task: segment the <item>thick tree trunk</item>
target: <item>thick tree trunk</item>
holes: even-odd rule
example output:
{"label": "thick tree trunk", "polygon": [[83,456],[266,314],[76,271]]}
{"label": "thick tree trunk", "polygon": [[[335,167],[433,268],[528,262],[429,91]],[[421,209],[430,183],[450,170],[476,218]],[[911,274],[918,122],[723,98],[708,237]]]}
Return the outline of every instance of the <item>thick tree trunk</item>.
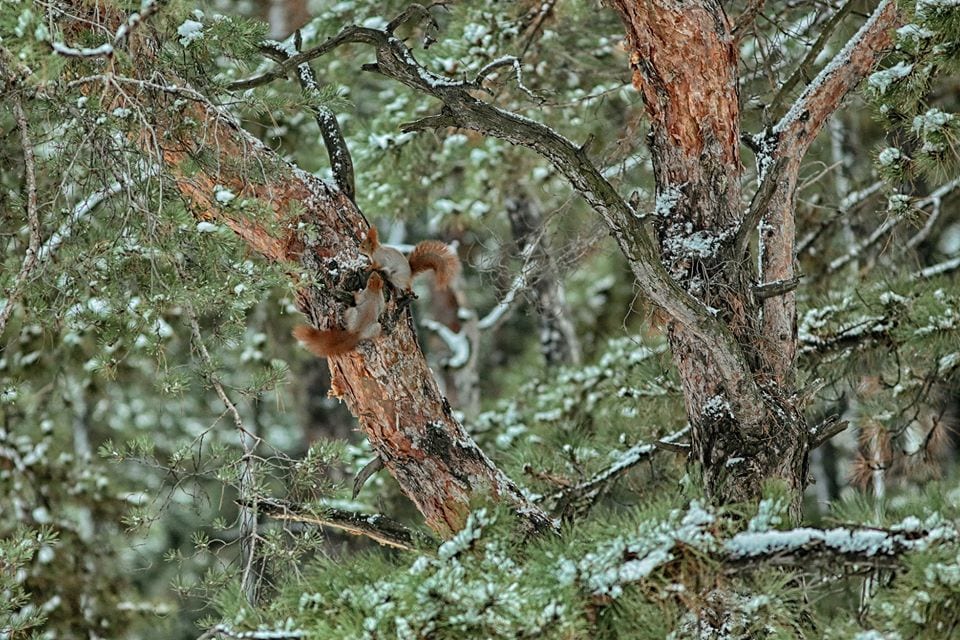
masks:
{"label": "thick tree trunk", "polygon": [[736,254],[736,233],[742,219],[741,202],[740,118],[737,85],[738,52],[729,21],[719,3],[709,0],[680,6],[668,0],[637,2],[617,0],[614,4],[626,27],[636,88],[642,93],[651,125],[650,144],[657,188],[658,204],[654,221],[662,259],[671,275],[729,329],[743,355],[744,376],[752,378],[761,390],[762,406],[747,416],[737,409],[745,400],[731,397],[732,390],[702,340],[678,322],[667,325],[674,360],[681,376],[692,433],[692,457],[702,466],[707,494],[717,503],[754,500],[766,480],[778,479],[785,483],[798,506],[806,475],[806,437],[801,418],[788,399],[789,390],[763,379],[762,337],[757,322],[759,314],[751,290],[754,279],[747,258]]}
{"label": "thick tree trunk", "polygon": [[794,359],[796,351],[795,304],[792,290],[759,301],[754,294],[755,277],[745,235],[760,223],[760,284],[792,279],[795,238],[793,207],[801,159],[820,128],[842,99],[870,69],[890,42],[889,29],[897,20],[895,6],[885,0],[852,45],[811,84],[785,118],[767,134],[758,161],[761,185],[748,211],[742,211],[737,45],[728,18],[717,0],[678,4],[670,0],[613,0],[626,28],[636,88],[642,93],[651,125],[650,143],[657,189],[655,227],[663,262],[672,277],[726,327],[735,340],[743,375],[759,390],[760,404],[745,412],[751,396],[737,397],[744,388],[726,383],[730,368],[716,358],[703,338],[674,316],[668,327],[673,356],[681,376],[692,433],[692,458],[701,464],[708,496],[721,503],[756,499],[765,481],[783,481],[793,498],[793,514],[798,517],[802,492],[807,482],[810,437],[794,394]]}
{"label": "thick tree trunk", "polygon": [[[316,327],[342,326],[344,302],[352,291],[360,288],[367,265],[357,250],[368,224],[351,200],[320,180],[288,164],[209,105],[198,104],[185,113],[155,95],[158,137],[164,164],[200,219],[217,221],[231,228],[249,247],[268,260],[288,265],[297,287],[298,306]],[[392,294],[381,322],[385,332],[345,355],[329,359],[333,393],[344,400],[385,465],[436,532],[445,536],[462,528],[471,505],[483,498],[512,504],[532,531],[553,526],[548,517],[524,498],[518,488],[481,451],[453,416],[450,406],[442,396],[417,344],[409,309]],[[216,202],[217,185],[230,189],[237,197],[227,206]],[[183,125],[188,114],[198,124],[195,131]],[[225,158],[243,158],[243,163],[226,162]]]}

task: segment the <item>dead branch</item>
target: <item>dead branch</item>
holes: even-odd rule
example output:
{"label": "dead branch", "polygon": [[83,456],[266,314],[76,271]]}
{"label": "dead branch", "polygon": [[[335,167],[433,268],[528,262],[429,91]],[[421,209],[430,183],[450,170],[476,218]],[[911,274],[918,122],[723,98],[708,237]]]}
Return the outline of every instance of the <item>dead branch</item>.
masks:
{"label": "dead branch", "polygon": [[[329,507],[310,509],[278,500],[260,499],[254,504],[260,513],[274,519],[311,524],[322,527],[330,527],[355,535],[365,536],[385,546],[422,553],[424,548],[435,547],[437,542],[425,534],[411,530],[395,520],[381,514],[362,514]],[[253,505],[251,501],[238,501],[241,507]]]}
{"label": "dead branch", "polygon": [[12,285],[5,294],[5,298],[0,309],[0,336],[4,331],[5,327],[31,275],[38,264],[41,247],[41,231],[37,200],[37,188],[35,172],[35,164],[33,143],[30,136],[29,127],[20,95],[15,92],[12,97],[13,114],[19,130],[24,159],[26,190],[26,214],[29,231],[28,246],[19,271]]}

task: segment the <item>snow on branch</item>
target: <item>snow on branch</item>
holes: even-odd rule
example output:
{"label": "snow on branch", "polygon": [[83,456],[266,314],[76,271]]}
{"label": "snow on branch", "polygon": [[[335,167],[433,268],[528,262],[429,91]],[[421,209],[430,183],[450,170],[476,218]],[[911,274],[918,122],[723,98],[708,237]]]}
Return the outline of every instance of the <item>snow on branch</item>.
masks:
{"label": "snow on branch", "polygon": [[594,505],[600,496],[610,488],[614,482],[639,463],[649,459],[659,450],[670,450],[690,432],[690,425],[685,427],[655,442],[640,443],[623,452],[613,464],[582,483],[563,489],[543,499],[555,505],[553,512],[568,518],[582,515]]}
{"label": "snow on branch", "polygon": [[140,11],[131,13],[117,29],[111,42],[107,42],[95,47],[74,47],[62,42],[51,42],[50,47],[55,53],[67,57],[91,58],[102,57],[109,57],[113,55],[114,51],[135,28],[158,11],[161,4],[159,0],[144,0],[141,5]]}
{"label": "snow on branch", "polygon": [[407,46],[389,30],[382,30],[352,25],[318,46],[293,56],[267,73],[232,84],[230,88],[248,88],[281,77],[298,65],[348,43],[370,44],[376,48],[376,63],[362,67],[393,79],[415,90],[437,98],[444,106],[439,114],[401,128],[406,131],[422,129],[428,126],[465,128],[532,149],[551,162],[609,227],[629,262],[642,292],[668,315],[706,345],[725,383],[733,390],[731,396],[744,399],[736,409],[747,424],[759,424],[763,401],[742,350],[727,328],[713,317],[708,309],[686,291],[670,276],[660,259],[660,251],[651,237],[636,225],[634,210],[603,176],[583,148],[542,123],[502,109],[476,98],[474,82],[454,80],[432,72],[416,60]]}
{"label": "snow on branch", "polygon": [[211,640],[215,638],[227,638],[231,640],[290,640],[299,639],[307,637],[306,632],[298,630],[262,629],[251,631],[239,631],[228,625],[220,623],[214,626],[196,639],[199,640]]}
{"label": "snow on branch", "polygon": [[915,272],[910,276],[914,280],[922,280],[937,277],[960,269],[960,256],[958,256],[930,266]]}
{"label": "snow on branch", "polygon": [[778,566],[804,567],[813,559],[829,560],[829,565],[863,565],[890,564],[903,554],[913,551],[921,551],[933,545],[958,540],[958,531],[953,525],[943,524],[926,529],[917,518],[908,518],[900,524],[888,529],[851,526],[821,529],[803,527],[785,531],[774,530],[757,532],[741,532],[723,543],[723,561],[730,565],[745,565],[770,564]]}
{"label": "snow on branch", "polygon": [[[310,107],[326,147],[332,173],[337,186],[351,201],[355,200],[355,181],[353,160],[338,121],[334,113],[324,105],[314,105]],[[320,91],[316,76],[308,62],[304,62],[296,67],[296,74],[304,94],[308,96],[318,96]],[[286,62],[292,57],[287,45],[272,41],[267,41],[260,47],[264,54],[279,62]]]}
{"label": "snow on branch", "polygon": [[486,90],[482,85],[487,76],[498,68],[506,66],[512,66],[518,87],[529,97],[535,101],[542,104],[545,100],[536,94],[525,85],[522,78],[522,71],[520,61],[514,56],[504,56],[489,63],[479,70],[474,82],[478,88]]}
{"label": "snow on branch", "polygon": [[[835,273],[862,254],[862,252],[874,245],[904,220],[909,218],[909,211],[899,215],[891,215],[866,238],[861,242],[854,245],[844,254],[833,260],[828,267],[828,273]],[[935,221],[939,215],[939,211],[942,200],[960,186],[960,177],[941,186],[928,196],[917,201],[910,206],[910,210],[922,210],[929,207],[932,209],[930,221]],[[925,225],[926,233],[929,234],[929,230]]]}
{"label": "snow on branch", "polygon": [[807,86],[791,108],[773,128],[773,132],[778,138],[775,156],[803,154],[827,119],[840,105],[843,99],[872,69],[893,42],[892,29],[902,24],[902,17],[894,0],[883,0],[861,28]]}
{"label": "snow on branch", "polygon": [[597,597],[617,598],[627,585],[644,582],[659,569],[685,561],[717,563],[719,571],[730,574],[759,570],[769,566],[788,567],[808,574],[835,577],[847,571],[861,571],[879,566],[896,568],[904,554],[923,551],[938,545],[956,543],[960,537],[956,526],[937,515],[931,516],[924,522],[914,516],[888,528],[874,528],[861,526],[842,526],[826,529],[803,527],[780,531],[772,525],[780,521],[778,501],[767,499],[761,502],[758,512],[744,531],[726,535],[722,532],[734,523],[694,500],[686,511],[675,510],[662,520],[644,521],[637,530],[605,543],[575,564],[567,559],[561,570],[564,579],[581,584]]}

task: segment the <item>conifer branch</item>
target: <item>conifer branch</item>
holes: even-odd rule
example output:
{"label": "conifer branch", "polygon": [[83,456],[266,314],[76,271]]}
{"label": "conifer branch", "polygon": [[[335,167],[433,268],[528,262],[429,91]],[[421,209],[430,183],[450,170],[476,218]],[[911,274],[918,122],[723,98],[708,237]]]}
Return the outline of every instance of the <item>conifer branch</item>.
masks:
{"label": "conifer branch", "polygon": [[[835,273],[855,259],[889,233],[902,222],[910,218],[906,213],[899,215],[891,215],[866,238],[853,246],[843,255],[835,259],[828,265],[827,274]],[[935,222],[938,216],[940,205],[943,199],[948,196],[960,186],[960,177],[941,186],[929,195],[912,204],[911,208],[922,210],[930,207],[932,211],[930,219]],[[929,234],[930,229],[925,227],[926,233]],[[904,248],[911,247],[910,242]]]}
{"label": "conifer branch", "polygon": [[[352,157],[336,116],[327,106],[316,104],[309,107],[313,115],[324,142],[334,180],[337,186],[351,201],[355,201],[355,177]],[[316,76],[308,62],[304,62],[296,68],[296,74],[304,95],[316,98],[320,92]],[[261,48],[265,55],[279,62],[284,62],[290,59],[290,55],[278,43],[266,42]]]}
{"label": "conifer branch", "polygon": [[[367,537],[382,545],[409,551],[422,552],[422,547],[433,546],[437,543],[425,534],[410,529],[398,522],[382,514],[361,514],[331,507],[324,507],[315,510],[274,499],[259,499],[256,504],[260,512],[273,519],[311,524],[322,527],[330,527],[355,535]],[[239,501],[240,506],[249,505],[250,501]]]}
{"label": "conifer branch", "polygon": [[[206,347],[196,315],[192,305],[188,303],[186,307],[190,323],[195,348],[200,355],[206,371],[206,377],[231,416],[239,436],[244,453],[242,460],[243,468],[240,478],[239,493],[243,496],[253,492],[255,479],[253,473],[254,457],[259,438],[245,428],[242,418],[235,404],[231,401],[222,384],[216,376],[213,361]],[[258,539],[257,524],[257,506],[255,500],[241,509],[239,535],[243,561],[241,588],[251,605],[257,601],[257,577],[252,570],[256,560],[256,544]]]}
{"label": "conifer branch", "polygon": [[644,461],[649,459],[660,450],[669,450],[690,431],[690,425],[687,426],[652,443],[638,443],[619,456],[618,460],[607,468],[595,474],[589,479],[581,483],[563,489],[543,499],[544,501],[554,504],[553,512],[565,518],[581,517],[594,506],[600,497],[610,489],[614,482],[620,478],[628,471]]}

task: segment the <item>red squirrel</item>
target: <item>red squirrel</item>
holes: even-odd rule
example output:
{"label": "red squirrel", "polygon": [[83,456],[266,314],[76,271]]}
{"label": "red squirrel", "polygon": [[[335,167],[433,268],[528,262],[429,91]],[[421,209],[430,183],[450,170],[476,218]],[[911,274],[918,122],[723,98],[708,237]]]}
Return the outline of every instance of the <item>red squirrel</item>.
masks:
{"label": "red squirrel", "polygon": [[292,334],[310,351],[320,357],[344,354],[356,348],[360,341],[373,338],[380,334],[381,326],[378,320],[385,307],[383,291],[384,281],[378,271],[383,272],[393,286],[405,293],[412,293],[412,279],[416,274],[429,270],[434,271],[438,288],[445,288],[459,275],[461,267],[459,259],[449,246],[440,241],[430,240],[419,242],[411,253],[409,259],[398,250],[380,244],[377,229],[371,226],[361,244],[360,252],[370,258],[374,272],[369,278],[365,289],[354,293],[355,305],[344,312],[345,329],[320,330],[307,325],[296,326]]}
{"label": "red squirrel", "polygon": [[360,246],[360,252],[369,257],[375,270],[382,271],[388,278],[393,286],[407,293],[412,293],[412,279],[419,273],[434,270],[437,287],[441,289],[445,288],[460,274],[461,264],[456,254],[447,244],[436,240],[426,240],[417,244],[408,258],[396,249],[380,244],[377,229],[371,226]]}
{"label": "red squirrel", "polygon": [[345,329],[320,330],[308,325],[298,325],[293,331],[293,335],[310,351],[320,357],[344,354],[356,348],[360,341],[373,338],[380,334],[381,326],[378,321],[385,307],[383,291],[384,281],[378,273],[372,273],[369,278],[365,289],[354,293],[355,305],[344,312]]}

